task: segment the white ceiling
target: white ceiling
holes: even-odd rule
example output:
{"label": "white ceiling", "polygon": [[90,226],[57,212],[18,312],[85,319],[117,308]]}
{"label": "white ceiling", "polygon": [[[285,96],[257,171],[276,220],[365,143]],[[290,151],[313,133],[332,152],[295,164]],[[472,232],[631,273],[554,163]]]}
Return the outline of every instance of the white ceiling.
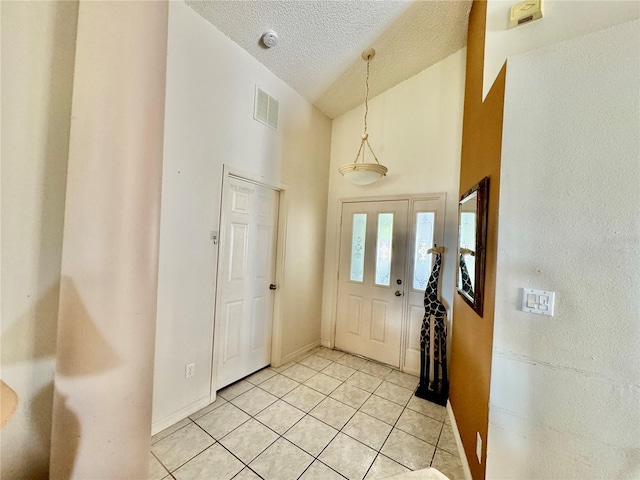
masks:
{"label": "white ceiling", "polygon": [[[369,47],[374,47],[377,53],[371,63],[370,98],[409,78],[460,49],[466,44],[466,33],[471,0],[414,1],[410,0],[223,0],[185,0],[188,5],[331,118],[335,118],[364,102],[366,63],[361,57],[362,51]],[[275,29],[279,36],[279,44],[268,50],[260,42],[261,35],[268,29]]]}

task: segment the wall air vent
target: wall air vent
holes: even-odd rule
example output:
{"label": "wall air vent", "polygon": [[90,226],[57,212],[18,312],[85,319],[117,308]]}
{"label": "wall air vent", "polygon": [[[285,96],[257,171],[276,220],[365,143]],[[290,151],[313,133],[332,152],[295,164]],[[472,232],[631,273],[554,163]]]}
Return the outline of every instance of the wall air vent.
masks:
{"label": "wall air vent", "polygon": [[256,85],[254,111],[254,119],[276,130],[277,130],[278,123],[279,101],[272,97],[258,87]]}

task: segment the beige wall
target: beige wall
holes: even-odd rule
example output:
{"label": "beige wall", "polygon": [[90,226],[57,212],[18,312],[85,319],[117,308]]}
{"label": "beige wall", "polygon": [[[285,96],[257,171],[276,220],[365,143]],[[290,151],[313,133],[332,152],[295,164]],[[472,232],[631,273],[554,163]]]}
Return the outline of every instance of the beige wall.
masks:
{"label": "beige wall", "polygon": [[[482,102],[482,81],[486,2],[478,1],[473,4],[469,19],[464,122],[460,174],[460,191],[465,192],[485,177],[489,177],[489,189],[483,313],[481,318],[457,293],[454,302],[453,332],[450,371],[450,400],[470,471],[475,480],[484,478],[485,471],[493,330],[498,221],[498,204],[500,193],[500,160],[505,71],[501,71],[486,99]],[[476,438],[479,433],[483,443],[479,461],[476,455]]]}
{"label": "beige wall", "polygon": [[82,1],[79,7],[62,258],[50,479],[147,478],[151,412],[155,325],[164,113],[168,3],[164,1],[146,2],[100,2]]}
{"label": "beige wall", "polygon": [[[363,105],[333,120],[326,237],[325,272],[323,299],[322,343],[329,346],[333,341],[337,288],[339,217],[339,199],[372,196],[383,196],[407,194],[446,193],[446,204],[444,240],[447,251],[444,256],[441,284],[443,302],[451,312],[456,265],[457,213],[460,147],[461,146],[465,57],[466,50],[462,49],[413,77],[370,100],[368,121],[371,146],[381,162],[389,168],[387,176],[376,183],[366,186],[355,186],[338,174],[338,167],[354,161],[363,127]],[[375,59],[371,65],[371,83],[376,81]]]}
{"label": "beige wall", "polygon": [[1,1],[2,27],[2,148],[2,209],[1,376],[19,395],[18,411],[1,432],[1,477],[9,479],[47,479],[48,475],[58,301],[70,118],[76,36],[77,2],[15,2]]}
{"label": "beige wall", "polygon": [[[487,463],[487,478],[542,478],[640,478],[640,298],[640,162],[640,20],[509,58],[505,98],[498,262]],[[519,311],[522,287],[556,291],[554,317],[541,316]],[[534,176],[520,174],[525,169],[536,172]],[[530,95],[530,84],[536,85],[536,95]]]}
{"label": "beige wall", "polygon": [[[182,2],[171,2],[170,6],[161,234],[156,363],[154,390],[154,428],[159,430],[209,402],[213,337],[213,319],[217,248],[210,240],[210,231],[218,230],[223,164],[285,187],[284,264],[276,301],[280,306],[276,312],[283,324],[281,354],[286,356],[319,341],[328,171],[331,121],[252,57]],[[280,124],[277,132],[253,120],[253,103],[256,84],[280,101]],[[195,376],[185,380],[186,363],[196,363]]]}

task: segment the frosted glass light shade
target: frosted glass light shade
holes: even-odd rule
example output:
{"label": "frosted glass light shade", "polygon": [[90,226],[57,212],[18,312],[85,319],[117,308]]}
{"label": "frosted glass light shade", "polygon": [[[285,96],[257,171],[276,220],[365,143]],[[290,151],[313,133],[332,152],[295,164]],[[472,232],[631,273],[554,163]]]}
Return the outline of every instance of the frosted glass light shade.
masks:
{"label": "frosted glass light shade", "polygon": [[388,169],[383,165],[375,163],[354,163],[345,165],[339,168],[339,173],[349,181],[357,185],[367,185],[373,183],[386,175]]}

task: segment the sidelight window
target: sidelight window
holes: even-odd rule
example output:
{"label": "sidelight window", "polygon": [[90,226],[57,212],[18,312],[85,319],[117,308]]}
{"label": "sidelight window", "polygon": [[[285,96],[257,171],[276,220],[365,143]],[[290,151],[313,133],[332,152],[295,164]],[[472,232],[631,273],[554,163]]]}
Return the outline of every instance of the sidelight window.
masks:
{"label": "sidelight window", "polygon": [[420,290],[425,290],[430,274],[432,262],[432,256],[428,251],[433,245],[435,212],[418,212],[416,215],[416,231],[415,243],[413,277],[413,289]]}

